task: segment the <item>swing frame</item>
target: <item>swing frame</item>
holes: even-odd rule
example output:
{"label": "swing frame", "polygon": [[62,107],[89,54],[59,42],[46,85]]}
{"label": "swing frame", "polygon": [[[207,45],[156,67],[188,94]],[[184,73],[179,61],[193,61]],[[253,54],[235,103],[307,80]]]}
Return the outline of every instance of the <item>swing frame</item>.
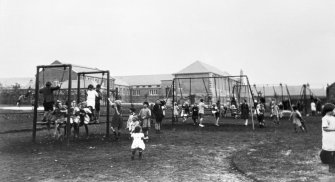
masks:
{"label": "swing frame", "polygon": [[[72,79],[72,67],[74,67],[70,64],[58,64],[56,65],[38,65],[36,71],[35,87],[34,104],[33,128],[32,139],[35,144],[36,140],[37,122],[37,117],[38,113],[37,112],[39,97],[39,79],[40,69],[42,69],[42,71],[46,68],[64,68],[64,70],[69,69],[68,72],[68,89],[67,87],[68,92],[67,103],[67,112],[70,113],[71,105],[71,101]],[[109,98],[110,86],[110,73],[107,69],[106,71],[102,71],[82,72],[78,72],[77,75],[78,82],[77,89],[77,101],[80,102],[80,77],[81,75],[94,74],[102,74],[103,77],[106,73],[107,75],[107,98]],[[70,115],[67,116],[66,129],[66,137],[67,143],[69,146],[70,141],[70,137],[71,133],[70,129]],[[107,107],[106,132],[106,137],[110,136],[109,135],[109,112],[110,106],[108,101],[107,103]],[[64,72],[66,71],[63,71],[63,78],[64,76]],[[43,79],[44,81],[44,77],[43,75]]]}
{"label": "swing frame", "polygon": [[[251,101],[254,105],[254,96],[249,80],[247,75],[239,75],[237,76],[216,76],[196,77],[188,77],[174,78],[172,81],[172,107],[176,100],[175,101],[175,96],[177,100],[178,98],[178,92],[177,94],[178,89],[174,87],[176,87],[176,85],[181,91],[180,85],[180,81],[178,80],[190,80],[190,84],[189,82],[190,88],[190,94],[191,92],[191,80],[201,80],[203,81],[206,92],[206,96],[208,97],[208,90],[206,85],[204,79],[214,79],[215,85],[215,92],[217,96],[216,82],[215,80],[218,79],[227,79],[228,83],[227,84],[229,91],[229,96],[230,94],[230,81],[231,79],[236,80],[236,85],[240,86],[238,93],[239,93],[239,98],[240,96],[241,87],[245,85],[247,86],[249,94],[251,95]],[[247,83],[243,85],[242,84],[242,78],[245,78]],[[253,115],[252,118],[252,123],[254,123],[253,118]],[[172,121],[172,125],[174,123],[173,119]],[[172,113],[172,119],[173,117],[173,111]],[[256,115],[258,116],[258,114],[256,111]],[[254,128],[254,124],[253,125],[253,130]],[[219,96],[220,97],[221,97],[220,93]],[[176,84],[178,84],[178,86],[177,85]]]}
{"label": "swing frame", "polygon": [[[107,75],[107,98],[111,97],[110,96],[110,72],[107,70],[103,70],[105,71],[100,71],[82,72],[78,72],[77,75],[77,103],[81,102],[80,101],[80,79],[82,75],[84,80],[85,78],[85,76],[91,74],[102,74],[102,80],[103,82],[103,77],[106,73]],[[109,102],[105,102],[107,103],[107,108],[106,113],[107,111],[106,122],[106,137],[109,137],[109,130],[110,126],[109,117],[110,106]],[[85,84],[85,79],[84,82]]]}
{"label": "swing frame", "polygon": [[[72,81],[71,83],[72,77],[72,73],[71,75],[72,69],[72,65],[70,64],[58,64],[56,65],[40,65],[35,68],[37,68],[36,71],[35,88],[35,92],[34,109],[33,124],[33,128],[32,139],[35,144],[36,140],[36,133],[37,127],[36,129],[37,123],[37,112],[39,97],[39,77],[40,69],[42,69],[42,71],[46,68],[64,68],[64,70],[69,69],[68,76],[68,81],[69,79],[68,85],[68,89],[67,108],[67,112],[70,113],[71,104],[70,99],[71,101],[71,97]],[[69,144],[70,140],[70,115],[68,115],[66,124],[67,134],[66,138],[67,140],[67,144]],[[43,79],[44,81],[44,76]]]}

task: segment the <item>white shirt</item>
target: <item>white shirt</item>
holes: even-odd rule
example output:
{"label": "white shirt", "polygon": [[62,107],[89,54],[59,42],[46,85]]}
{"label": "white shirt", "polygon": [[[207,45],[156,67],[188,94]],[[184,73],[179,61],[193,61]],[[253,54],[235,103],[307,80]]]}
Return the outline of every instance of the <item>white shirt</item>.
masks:
{"label": "white shirt", "polygon": [[97,96],[98,98],[98,93],[94,90],[87,90],[87,106],[91,106],[94,110],[95,108],[95,100]]}
{"label": "white shirt", "polygon": [[204,114],[204,110],[206,107],[206,105],[202,102],[200,102],[198,106],[199,110],[199,114]]}
{"label": "white shirt", "polygon": [[316,111],[316,104],[313,102],[311,102],[311,109],[312,111]]}
{"label": "white shirt", "polygon": [[335,118],[334,116],[326,115],[322,118],[322,149],[328,151],[335,151],[335,131],[324,131],[323,127],[327,127],[329,129],[335,129]]}

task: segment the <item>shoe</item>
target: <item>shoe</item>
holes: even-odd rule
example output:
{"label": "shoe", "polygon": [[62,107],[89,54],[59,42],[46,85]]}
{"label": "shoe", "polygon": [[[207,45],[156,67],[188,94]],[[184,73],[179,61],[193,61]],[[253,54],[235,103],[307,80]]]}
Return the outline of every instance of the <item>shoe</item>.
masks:
{"label": "shoe", "polygon": [[200,127],[204,127],[204,125],[203,124],[199,124]]}

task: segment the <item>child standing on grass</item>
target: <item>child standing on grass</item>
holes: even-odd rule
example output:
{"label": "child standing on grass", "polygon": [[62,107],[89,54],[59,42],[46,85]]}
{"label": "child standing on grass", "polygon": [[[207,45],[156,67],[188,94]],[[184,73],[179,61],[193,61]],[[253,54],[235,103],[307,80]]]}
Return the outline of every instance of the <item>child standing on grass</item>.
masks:
{"label": "child standing on grass", "polygon": [[300,112],[298,110],[297,106],[293,106],[292,109],[293,107],[293,111],[290,116],[290,120],[292,118],[293,123],[294,127],[294,131],[297,132],[297,128],[300,128],[302,132],[305,132],[305,128],[303,126],[301,122],[302,121],[302,117]]}
{"label": "child standing on grass", "polygon": [[203,123],[202,125],[204,115],[205,113],[205,108],[207,108],[207,106],[205,104],[203,99],[200,99],[200,103],[198,104],[199,112],[199,125],[200,127],[204,127]]}
{"label": "child standing on grass", "polygon": [[214,124],[215,126],[219,126],[218,122],[219,124],[220,113],[219,115],[219,110],[218,106],[214,103],[212,106],[212,113],[215,118],[215,123]]}
{"label": "child standing on grass", "polygon": [[199,110],[196,104],[195,103],[193,107],[192,105],[192,118],[195,126],[196,125],[198,124],[197,121],[199,115],[198,112]]}
{"label": "child standing on grass", "polygon": [[130,124],[129,125],[129,129],[128,127],[130,134],[130,138],[131,136],[131,134],[134,133],[136,127],[139,126],[140,126],[140,124],[139,120],[137,116],[133,116]]}
{"label": "child standing on grass", "polygon": [[121,102],[120,100],[117,100],[113,103],[111,99],[109,97],[109,101],[112,106],[113,115],[111,125],[112,123],[112,127],[111,128],[114,134],[116,140],[118,140],[121,134],[120,131],[122,127],[123,123],[122,115]]}
{"label": "child standing on grass", "polygon": [[151,126],[150,124],[151,120],[151,112],[149,108],[148,109],[149,103],[145,101],[143,104],[143,108],[140,111],[139,115],[141,122],[142,128],[144,135],[144,140],[148,140],[149,138],[148,136],[149,130]]}
{"label": "child standing on grass", "polygon": [[131,137],[133,140],[131,147],[131,150],[132,154],[131,159],[134,160],[136,151],[140,152],[139,153],[139,159],[142,159],[142,153],[145,148],[144,139],[144,135],[145,134],[141,133],[141,128],[140,126],[136,126],[133,133],[132,132]]}
{"label": "child standing on grass", "polygon": [[160,100],[156,100],[156,102],[153,108],[153,114],[155,118],[155,127],[156,133],[160,133],[161,124],[164,117],[163,112],[162,105]]}

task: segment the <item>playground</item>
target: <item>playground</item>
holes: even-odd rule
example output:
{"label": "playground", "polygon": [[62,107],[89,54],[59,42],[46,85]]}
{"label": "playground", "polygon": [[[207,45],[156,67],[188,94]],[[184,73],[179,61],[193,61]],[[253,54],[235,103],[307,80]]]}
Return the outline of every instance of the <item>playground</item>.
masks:
{"label": "playground", "polygon": [[251,125],[245,127],[242,120],[229,117],[220,119],[220,127],[213,126],[214,118],[208,110],[204,122],[205,127],[201,128],[193,125],[190,118],[185,122],[178,121],[172,125],[171,119],[167,118],[163,121],[162,134],[157,134],[152,130],[142,160],[131,160],[130,146],[131,142],[126,131],[122,131],[121,137],[117,142],[112,136],[106,137],[104,124],[90,125],[90,138],[85,138],[83,128],[79,139],[71,139],[69,144],[61,140],[56,140],[50,135],[43,125],[37,127],[36,142],[32,143],[32,110],[10,110],[2,108],[0,122],[2,127],[0,133],[1,141],[0,148],[1,170],[0,181],[321,181],[334,179],[333,175],[328,172],[328,165],[321,164],[319,157],[321,145],[320,116],[305,117],[308,133],[294,133],[291,122],[285,118],[280,121],[280,125],[275,125],[266,117],[266,127],[261,129],[257,127],[253,131]]}

